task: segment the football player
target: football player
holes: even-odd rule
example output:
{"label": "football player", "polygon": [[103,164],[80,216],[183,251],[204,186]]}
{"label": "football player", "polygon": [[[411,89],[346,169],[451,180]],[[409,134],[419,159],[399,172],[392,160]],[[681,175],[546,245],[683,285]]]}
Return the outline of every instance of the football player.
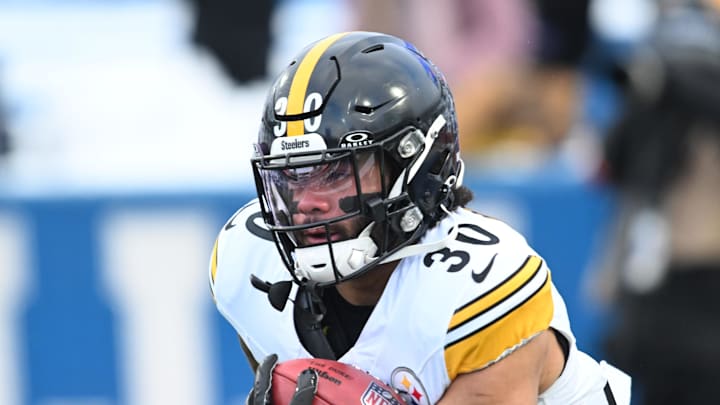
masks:
{"label": "football player", "polygon": [[271,370],[276,361],[307,357],[333,358],[356,366],[387,382],[416,404],[629,404],[630,380],[625,374],[604,362],[598,362],[577,349],[563,300],[554,287],[548,265],[521,235],[500,221],[463,208],[473,196],[464,185],[453,98],[441,72],[412,45],[401,39],[379,33],[352,32],[333,35],[308,46],[285,68],[269,90],[252,165],[259,197],[239,210],[226,224],[213,247],[210,268],[211,286],[218,309],[234,327],[253,367],[259,369],[249,403],[270,403]]}

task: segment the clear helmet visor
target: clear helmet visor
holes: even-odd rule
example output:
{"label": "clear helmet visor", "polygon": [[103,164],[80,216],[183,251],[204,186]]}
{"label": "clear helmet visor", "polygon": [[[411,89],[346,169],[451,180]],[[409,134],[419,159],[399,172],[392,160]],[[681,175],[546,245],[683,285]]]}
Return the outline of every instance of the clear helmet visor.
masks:
{"label": "clear helmet visor", "polygon": [[371,220],[361,214],[364,201],[382,193],[382,173],[376,153],[371,150],[357,153],[349,152],[330,157],[325,155],[312,161],[307,159],[277,166],[270,164],[259,169],[267,202],[267,207],[273,219],[275,230],[284,231],[297,247],[304,247],[341,241],[355,238]]}

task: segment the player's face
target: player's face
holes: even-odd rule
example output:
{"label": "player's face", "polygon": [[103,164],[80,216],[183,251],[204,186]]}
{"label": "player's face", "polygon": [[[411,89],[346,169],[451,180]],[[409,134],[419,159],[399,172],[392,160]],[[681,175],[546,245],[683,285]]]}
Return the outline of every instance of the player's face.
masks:
{"label": "player's face", "polygon": [[[360,208],[358,194],[370,195],[381,192],[381,171],[374,154],[368,154],[358,159],[357,174],[360,184],[358,188],[354,167],[350,159],[306,169],[307,178],[300,174],[298,180],[287,182],[292,200],[292,222],[296,225],[305,225],[341,217]],[[356,237],[370,221],[361,217],[354,217],[332,223],[328,227],[320,226],[306,229],[295,234],[299,246],[307,246],[327,243],[328,239],[338,241]]]}
{"label": "player's face", "polygon": [[[285,233],[300,247],[345,240],[357,237],[360,231],[370,223],[370,219],[361,215],[361,204],[369,199],[382,192],[382,172],[376,150],[355,153],[343,152],[333,157],[329,155],[314,164],[305,156],[307,163],[302,163],[303,156],[296,157],[297,167],[278,166],[274,168],[261,169],[259,173],[263,181],[264,199],[277,227],[284,228],[291,227]],[[280,158],[282,163],[286,158]]]}

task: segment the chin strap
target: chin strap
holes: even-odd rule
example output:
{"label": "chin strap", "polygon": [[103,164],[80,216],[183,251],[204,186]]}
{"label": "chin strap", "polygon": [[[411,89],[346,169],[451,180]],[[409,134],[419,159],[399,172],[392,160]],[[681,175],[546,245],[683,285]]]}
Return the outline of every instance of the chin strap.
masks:
{"label": "chin strap", "polygon": [[336,278],[336,273],[342,277],[346,277],[373,260],[377,251],[377,246],[370,236],[373,228],[374,223],[370,223],[356,238],[343,241],[333,242],[329,245],[325,244],[295,249],[296,265],[295,274],[298,279],[307,279],[323,283],[334,282]]}
{"label": "chin strap", "polygon": [[451,228],[448,233],[448,235],[438,240],[410,245],[400,249],[380,262],[382,264],[394,261],[411,256],[438,250],[446,246],[450,241],[456,239],[459,229],[457,221],[454,216],[444,205],[440,205],[440,207],[453,221]]}

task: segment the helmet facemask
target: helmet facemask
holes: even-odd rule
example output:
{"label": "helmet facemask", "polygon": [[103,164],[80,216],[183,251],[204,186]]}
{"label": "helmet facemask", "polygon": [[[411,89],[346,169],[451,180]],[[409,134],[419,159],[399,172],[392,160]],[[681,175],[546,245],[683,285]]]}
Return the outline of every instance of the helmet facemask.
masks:
{"label": "helmet facemask", "polygon": [[378,217],[385,217],[386,208],[383,202],[388,193],[388,185],[392,175],[379,144],[365,148],[346,150],[339,149],[279,156],[268,156],[254,159],[254,168],[258,190],[267,222],[277,242],[284,260],[298,281],[311,280],[321,283],[333,284],[354,275],[359,270],[376,261],[381,253],[386,252],[391,244],[387,224],[378,224]]}
{"label": "helmet facemask", "polygon": [[[434,176],[427,173],[416,176],[418,168],[432,162],[423,148],[430,148],[431,144],[424,144],[426,137],[435,138],[446,120],[439,115],[435,126],[426,134],[414,127],[407,127],[372,145],[347,149],[340,148],[289,154],[263,155],[258,148],[258,156],[252,160],[258,193],[267,225],[275,239],[283,260],[297,282],[310,280],[323,285],[334,284],[360,275],[375,265],[399,259],[406,256],[398,251],[416,242],[437,219],[415,194],[428,195],[416,186],[419,181],[434,189],[441,189],[442,183],[435,184]],[[408,153],[408,145],[415,145],[414,150]]]}

